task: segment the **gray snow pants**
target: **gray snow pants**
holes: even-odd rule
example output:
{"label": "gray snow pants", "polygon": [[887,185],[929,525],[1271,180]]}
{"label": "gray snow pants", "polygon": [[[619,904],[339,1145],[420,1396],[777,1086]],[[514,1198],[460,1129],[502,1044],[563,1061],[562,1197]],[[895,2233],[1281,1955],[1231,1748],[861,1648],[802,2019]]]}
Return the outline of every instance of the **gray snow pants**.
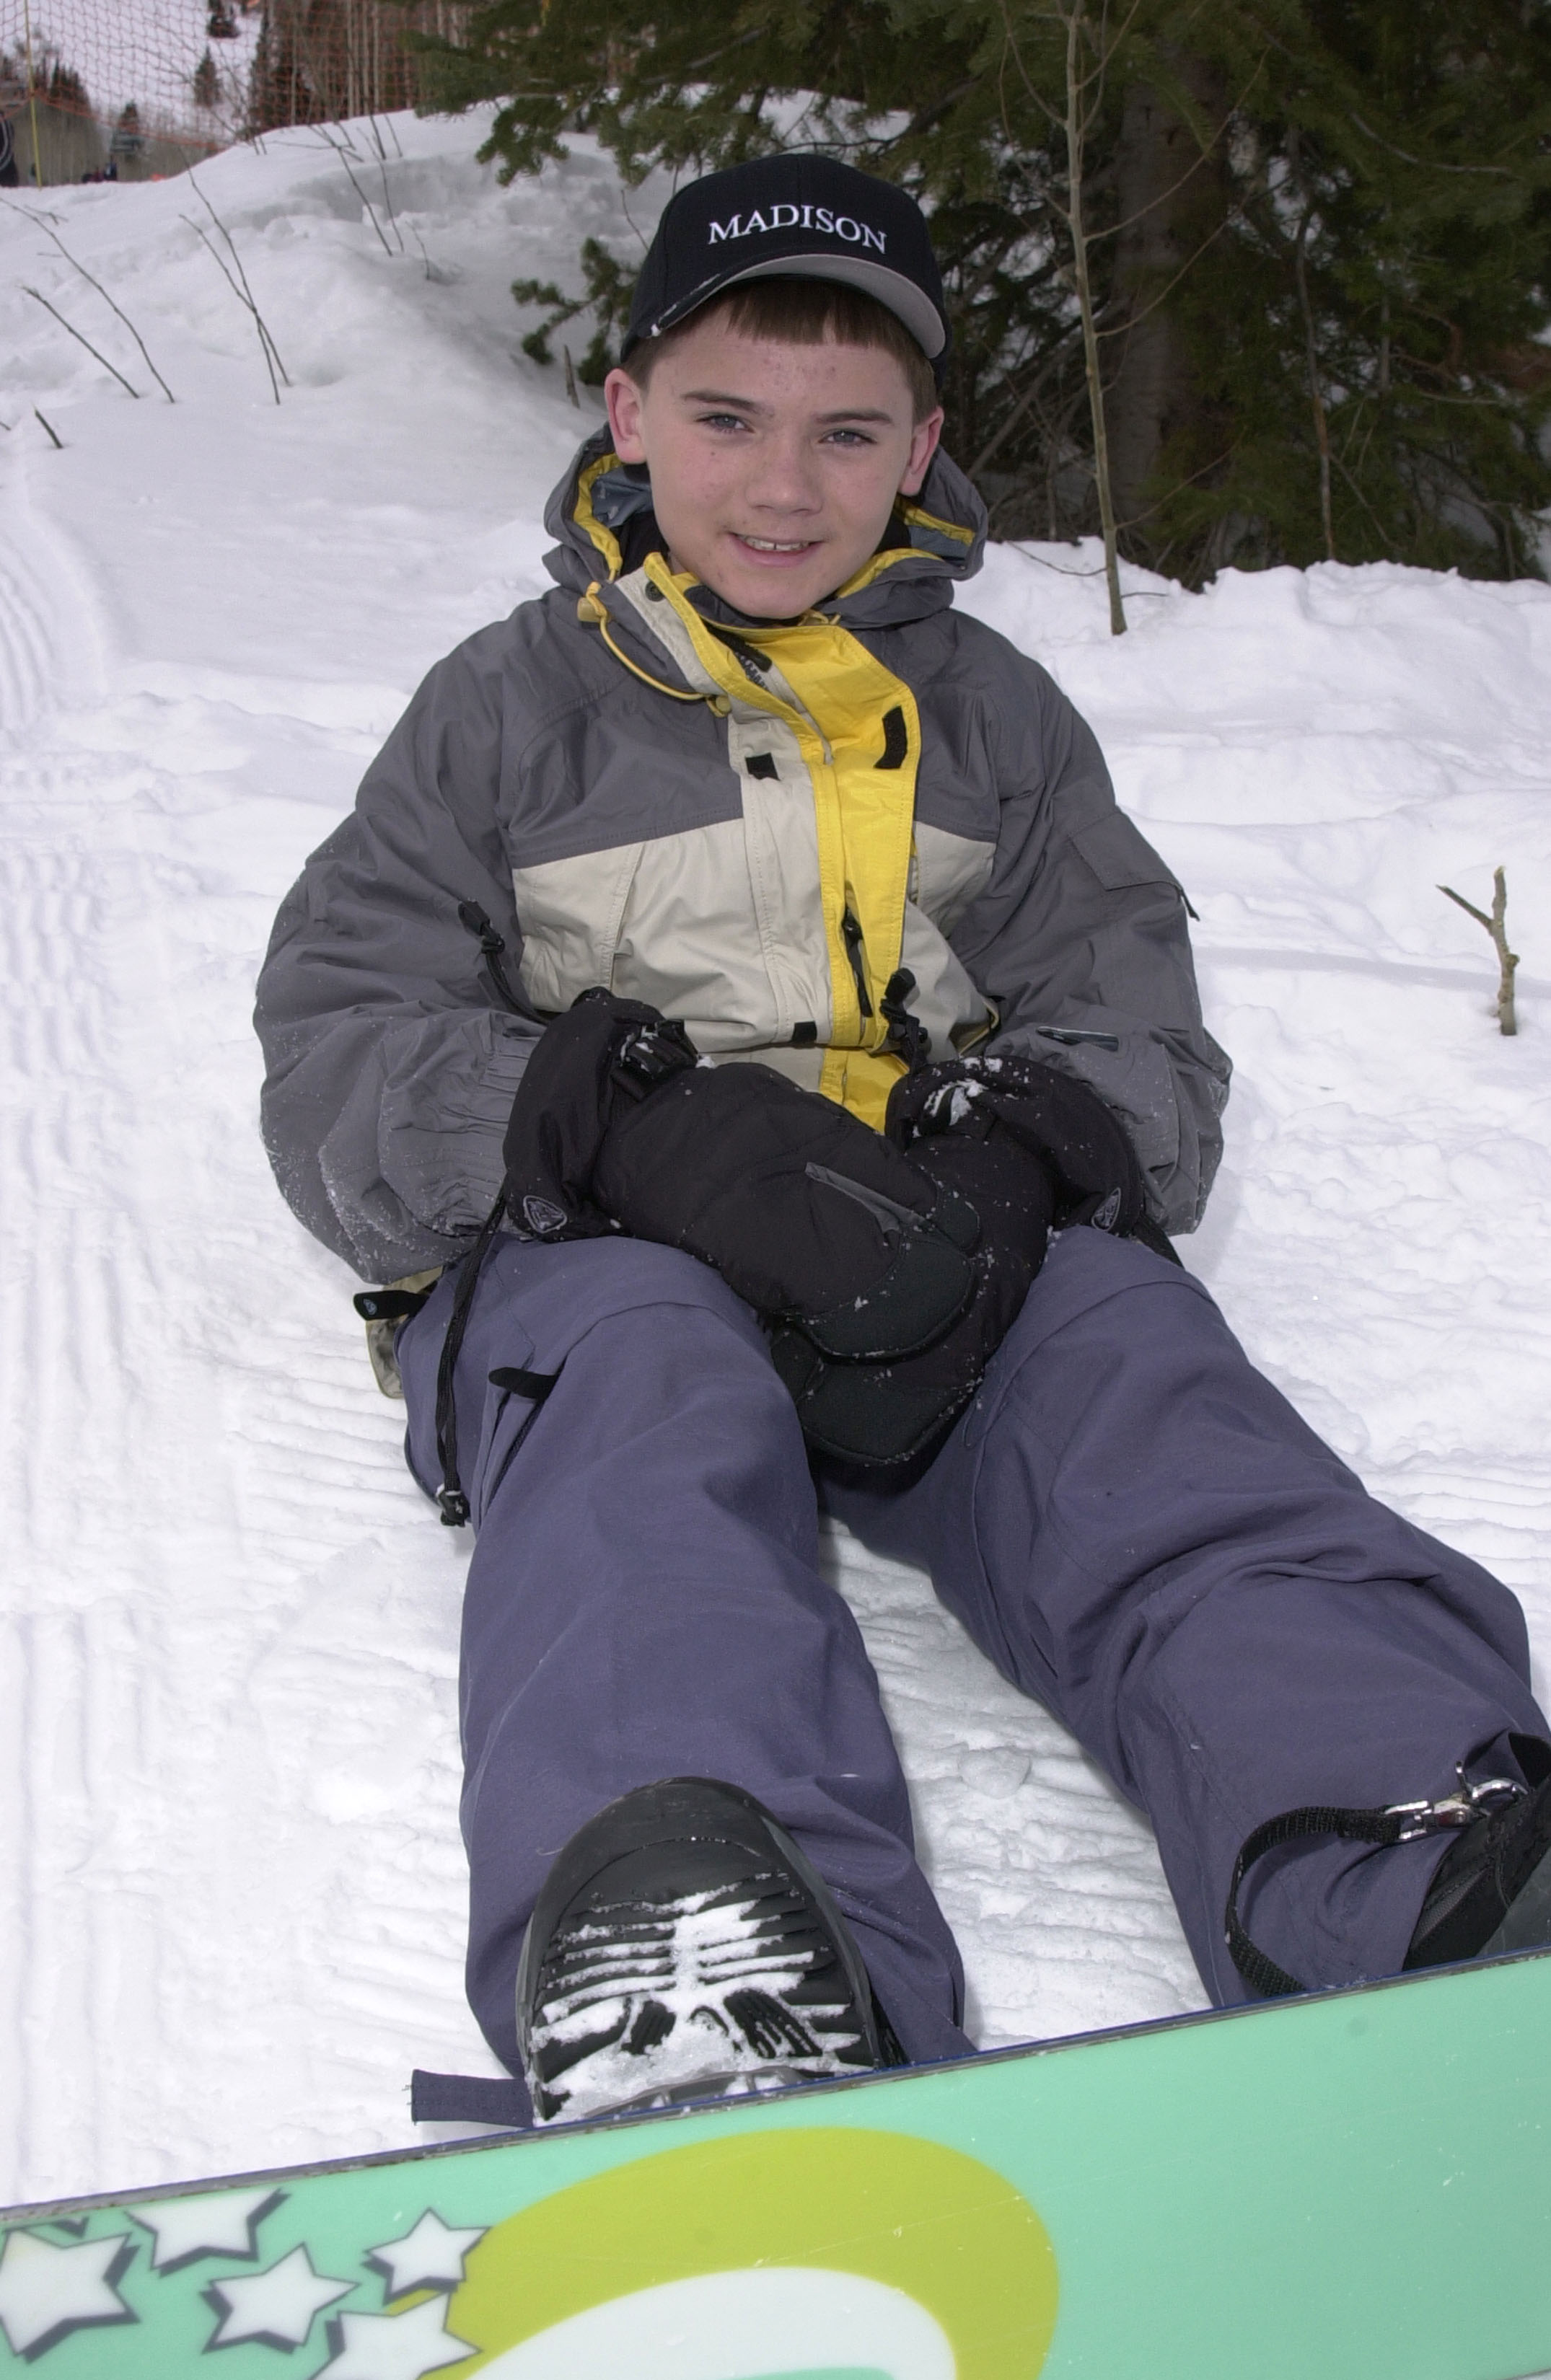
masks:
{"label": "gray snow pants", "polygon": [[[502,1239],[486,1262],[457,1370],[459,1462],[477,1531],[462,1625],[463,1829],[472,1869],[469,1997],[490,2046],[515,2069],[514,1979],[524,1926],[549,1862],[573,1831],[608,1800],[644,1781],[689,1773],[731,1780],[759,1796],[803,1844],[853,1926],[880,2000],[913,2060],[964,2054],[961,1967],[953,1939],[914,1857],[906,1787],[855,1619],[817,1569],[818,1497],[866,1544],[929,1570],[938,1594],[1004,1676],[1055,1714],[1152,1822],[1183,1928],[1214,2002],[1248,1998],[1222,1940],[1225,1895],[1240,1843],[1261,1821],[1299,1803],[1376,1804],[1445,1793],[1456,1774],[1520,1774],[1508,1737],[1551,1734],[1531,1694],[1524,1618],[1507,1588],[1374,1500],[1247,1359],[1203,1286],[1142,1246],[1081,1227],[1059,1235],[974,1403],[914,1484],[812,1478],[797,1423],[751,1312],[702,1263],[654,1245],[612,1240],[549,1248]],[[1381,1850],[1333,1840],[1290,1846],[1257,1864],[1244,1905],[1252,1935],[1275,1960],[1307,1982],[1327,1985],[1398,1970],[1445,1837]],[[435,1374],[454,1286],[449,1276],[400,1338],[411,1468],[434,1488]],[[489,1381],[505,1366],[560,1376],[542,1407]]]}

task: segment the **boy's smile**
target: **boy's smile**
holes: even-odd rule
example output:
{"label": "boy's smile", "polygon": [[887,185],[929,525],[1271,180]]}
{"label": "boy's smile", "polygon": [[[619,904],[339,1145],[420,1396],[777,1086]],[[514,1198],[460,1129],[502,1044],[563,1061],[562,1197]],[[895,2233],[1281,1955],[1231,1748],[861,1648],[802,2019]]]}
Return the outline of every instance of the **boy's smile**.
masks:
{"label": "boy's smile", "polygon": [[655,515],[675,570],[691,573],[740,612],[761,618],[794,618],[832,594],[858,571],[878,546],[897,495],[918,492],[941,432],[940,407],[916,424],[906,373],[885,349],[826,343],[808,346],[742,335],[714,308],[660,355],[644,390],[621,367],[609,373],[605,393],[620,460],[650,467]]}

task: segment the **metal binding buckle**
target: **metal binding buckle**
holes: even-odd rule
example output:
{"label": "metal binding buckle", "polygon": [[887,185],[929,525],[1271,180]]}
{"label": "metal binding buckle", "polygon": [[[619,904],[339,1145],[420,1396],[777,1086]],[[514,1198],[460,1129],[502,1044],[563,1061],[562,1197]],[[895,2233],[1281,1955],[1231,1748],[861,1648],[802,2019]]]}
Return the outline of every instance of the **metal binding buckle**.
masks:
{"label": "metal binding buckle", "polygon": [[1409,1820],[1395,1839],[1399,1843],[1442,1831],[1462,1828],[1524,1795],[1529,1790],[1518,1780],[1496,1777],[1468,1783],[1464,1776],[1462,1764],[1457,1764],[1458,1791],[1435,1801],[1421,1801],[1387,1805],[1384,1816]]}

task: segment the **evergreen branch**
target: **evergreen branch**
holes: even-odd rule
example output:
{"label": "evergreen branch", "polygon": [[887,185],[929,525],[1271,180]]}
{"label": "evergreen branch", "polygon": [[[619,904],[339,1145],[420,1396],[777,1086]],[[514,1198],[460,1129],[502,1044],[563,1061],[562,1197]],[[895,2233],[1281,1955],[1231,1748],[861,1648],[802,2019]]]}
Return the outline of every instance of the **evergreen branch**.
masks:
{"label": "evergreen branch", "polygon": [[1332,456],[1335,467],[1341,474],[1351,492],[1369,517],[1378,534],[1381,544],[1388,543],[1388,534],[1384,523],[1370,503],[1360,485],[1358,480],[1341,455],[1337,453]]}
{"label": "evergreen branch", "polygon": [[1092,241],[1111,237],[1130,229],[1179,192],[1196,174],[1216,147],[1235,117],[1240,111],[1264,67],[1267,53],[1264,51],[1253,73],[1237,99],[1233,102],[1210,142],[1203,147],[1198,140],[1198,155],[1173,184],[1130,216],[1089,235]]}
{"label": "evergreen branch", "polygon": [[885,150],[899,147],[928,130],[964,98],[980,88],[984,77],[975,74],[965,78],[917,113],[899,133],[890,136],[882,145]]}
{"label": "evergreen branch", "polygon": [[680,70],[684,79],[693,79],[720,60],[747,49],[764,38],[768,29],[761,23],[698,59],[688,62]]}
{"label": "evergreen branch", "polygon": [[1160,306],[1227,228],[1240,219],[1240,210],[1229,210],[1166,285],[1142,306],[1127,311],[1124,320],[1098,332],[1099,338],[1111,338],[1125,335]]}
{"label": "evergreen branch", "polygon": [[970,466],[968,476],[974,480],[988,466],[1012,431],[1033,407],[1049,379],[1067,359],[1066,348],[1072,337],[1069,333],[1068,341],[1049,356],[1031,385],[1019,399]]}
{"label": "evergreen branch", "polygon": [[20,285],[26,294],[33,298],[115,378],[132,398],[139,399],[142,394],[132,386],[122,373],[46,298],[29,285]]}
{"label": "evergreen branch", "polygon": [[1129,531],[1143,526],[1162,512],[1179,496],[1200,482],[1230,460],[1235,450],[1232,443],[1191,472],[1176,480],[1175,484],[1142,513],[1133,516],[1119,526]]}
{"label": "evergreen branch", "polygon": [[1421,158],[1402,149],[1374,130],[1353,110],[1348,110],[1349,119],[1361,132],[1392,155],[1411,165],[1427,172],[1435,172],[1458,176],[1499,176],[1512,180],[1520,178],[1511,167],[1485,164],[1454,164],[1440,160]]}
{"label": "evergreen branch", "polygon": [[1024,66],[1020,49],[1012,28],[1008,0],[999,0],[1005,37],[1003,55],[1012,57],[1028,97],[1054,129],[1058,131],[1064,128],[1066,118],[1053,107],[1032,83]]}

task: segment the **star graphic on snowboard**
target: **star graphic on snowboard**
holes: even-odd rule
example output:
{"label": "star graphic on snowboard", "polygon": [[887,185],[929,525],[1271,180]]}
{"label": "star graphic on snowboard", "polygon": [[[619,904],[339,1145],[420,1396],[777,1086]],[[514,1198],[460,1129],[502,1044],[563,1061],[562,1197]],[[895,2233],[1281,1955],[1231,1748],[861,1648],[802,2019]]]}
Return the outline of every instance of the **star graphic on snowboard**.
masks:
{"label": "star graphic on snowboard", "polygon": [[464,2278],[464,2257],[484,2235],[482,2228],[455,2228],[447,2226],[434,2211],[427,2210],[408,2234],[368,2252],[365,2262],[385,2277],[385,2297],[388,2301],[417,2289],[452,2289]]}
{"label": "star graphic on snowboard", "polygon": [[223,2317],[208,2343],[209,2350],[250,2341],[287,2350],[303,2344],[318,2313],[350,2293],[354,2284],[318,2275],[304,2246],[299,2246],[265,2271],[250,2277],[224,2277],[203,2291],[207,2302]]}
{"label": "star graphic on snowboard", "polygon": [[165,2276],[202,2258],[214,2255],[254,2262],[258,2255],[257,2227],[281,2203],[284,2193],[269,2187],[242,2192],[204,2193],[194,2198],[160,2202],[133,2210],[135,2220],[153,2234],[155,2243],[151,2258],[152,2268]]}
{"label": "star graphic on snowboard", "polygon": [[479,2350],[446,2330],[444,2300],[435,2297],[400,2314],[343,2314],[329,2324],[330,2341],[335,2347],[334,2358],[320,2369],[316,2380],[423,2380],[423,2376],[469,2359]]}
{"label": "star graphic on snowboard", "polygon": [[12,2352],[30,2361],[45,2354],[70,2332],[85,2327],[132,2323],[138,2319],[115,2287],[135,2252],[129,2234],[122,2233],[60,2246],[25,2229],[9,2232],[0,2257],[0,2322]]}

